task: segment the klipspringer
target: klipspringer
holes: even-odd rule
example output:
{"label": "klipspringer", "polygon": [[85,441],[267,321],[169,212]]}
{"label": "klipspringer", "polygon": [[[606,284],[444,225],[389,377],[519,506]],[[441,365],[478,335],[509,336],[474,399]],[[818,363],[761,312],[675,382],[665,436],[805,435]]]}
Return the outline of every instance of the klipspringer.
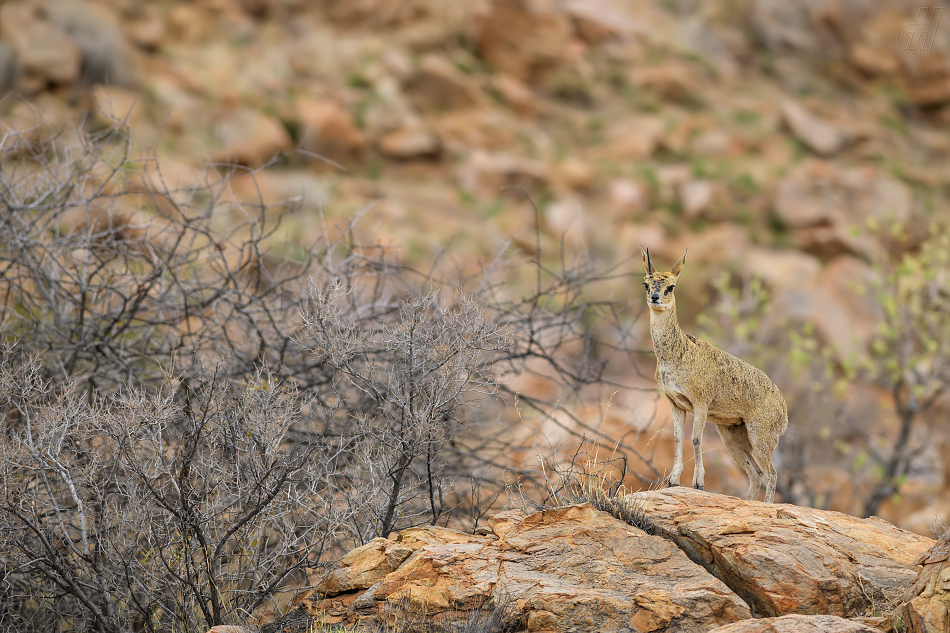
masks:
{"label": "klipspringer", "polygon": [[715,423],[729,456],[747,475],[750,482],[747,499],[755,499],[758,494],[763,473],[766,485],[765,502],[772,502],[777,482],[777,472],[771,461],[780,437],[786,430],[788,419],[786,402],[780,390],[764,372],[734,356],[682,331],[677,322],[674,287],[685,264],[686,254],[667,272],[655,272],[648,252],[641,249],[646,274],[644,281],[650,313],[650,330],[657,361],[656,380],[672,408],[675,448],[674,464],[668,480],[669,485],[678,485],[683,469],[683,442],[686,413],[693,413],[694,488],[704,489],[704,471],[701,446],[706,421]]}

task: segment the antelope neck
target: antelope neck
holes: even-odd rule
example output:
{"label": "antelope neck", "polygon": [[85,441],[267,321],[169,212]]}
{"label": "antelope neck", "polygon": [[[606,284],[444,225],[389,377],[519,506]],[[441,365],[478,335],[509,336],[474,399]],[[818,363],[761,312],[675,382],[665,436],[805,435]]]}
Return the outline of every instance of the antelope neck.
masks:
{"label": "antelope neck", "polygon": [[680,349],[684,350],[686,345],[685,336],[679,327],[674,302],[669,309],[662,311],[650,310],[650,328],[653,345],[657,357],[681,357]]}

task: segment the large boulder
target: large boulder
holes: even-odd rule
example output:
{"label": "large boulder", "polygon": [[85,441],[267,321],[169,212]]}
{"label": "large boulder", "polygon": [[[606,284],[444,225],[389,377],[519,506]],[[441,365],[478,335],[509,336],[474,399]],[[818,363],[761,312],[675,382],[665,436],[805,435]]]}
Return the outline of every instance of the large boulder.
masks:
{"label": "large boulder", "polygon": [[[311,579],[315,589],[295,599],[293,611],[262,629],[262,633],[305,631],[314,626],[371,627],[398,621],[412,630],[431,630],[471,621],[473,613],[489,614],[493,622],[507,629],[540,632],[722,631],[731,633],[864,632],[887,629],[889,619],[866,617],[873,607],[891,603],[917,582],[925,599],[936,595],[934,587],[944,588],[942,566],[919,578],[920,563],[946,566],[946,548],[934,548],[931,539],[904,531],[876,518],[860,519],[837,513],[787,505],[758,503],[679,487],[630,495],[643,512],[637,528],[585,504],[530,514],[512,510],[495,516],[474,535],[437,527],[414,528],[373,541],[347,554],[336,567]],[[947,614],[916,601],[908,613]],[[917,628],[929,632],[940,628]]]}
{"label": "large boulder", "polygon": [[881,309],[872,291],[879,281],[873,268],[861,260],[850,256],[837,256],[819,271],[817,259],[796,251],[790,251],[770,264],[771,257],[760,257],[754,260],[757,267],[749,269],[768,282],[773,291],[775,314],[793,321],[811,323],[821,340],[826,343],[839,358],[852,358],[866,352],[867,346],[873,338],[882,319]]}
{"label": "large boulder", "polygon": [[732,588],[750,607],[754,617],[771,617],[792,614],[824,614],[850,618],[864,615],[875,601],[892,601],[899,598],[914,582],[918,572],[918,557],[934,543],[931,539],[903,530],[875,517],[862,519],[839,513],[789,505],[763,503],[708,493],[683,486],[656,491],[637,493],[634,497],[661,535],[672,540],[693,560]]}
{"label": "large boulder", "polygon": [[774,204],[776,216],[789,231],[800,249],[828,259],[846,251],[872,260],[881,254],[883,248],[875,234],[894,225],[907,230],[913,221],[912,196],[908,185],[873,168],[857,168],[843,169],[824,161],[808,161],[795,168],[778,184]]}
{"label": "large boulder", "polygon": [[908,633],[944,633],[950,630],[950,531],[948,529],[932,548],[923,554],[918,560],[922,567],[909,593],[910,599],[903,605],[902,610]]}
{"label": "large boulder", "polygon": [[66,30],[59,25],[43,19],[42,14],[34,5],[26,2],[11,2],[0,6],[0,38],[8,41],[27,80],[41,87],[44,83],[59,84],[70,84],[79,80],[82,58],[80,48],[74,39]]}
{"label": "large boulder", "polygon": [[540,83],[554,71],[574,60],[571,44],[572,35],[569,20],[553,0],[493,0],[475,16],[475,45],[482,58],[496,71],[508,74],[532,84]]}
{"label": "large boulder", "polygon": [[[289,617],[297,619],[303,610],[315,621],[349,624],[384,620],[396,608],[408,613],[424,613],[435,625],[460,618],[466,610],[511,600],[505,618],[532,631],[702,631],[750,617],[748,607],[723,583],[689,560],[671,541],[642,531],[586,504],[526,515],[515,510],[492,518],[490,536],[465,535],[438,528],[408,530],[391,539],[378,539],[347,557],[340,568],[330,573]],[[352,590],[367,587],[363,594]]]}

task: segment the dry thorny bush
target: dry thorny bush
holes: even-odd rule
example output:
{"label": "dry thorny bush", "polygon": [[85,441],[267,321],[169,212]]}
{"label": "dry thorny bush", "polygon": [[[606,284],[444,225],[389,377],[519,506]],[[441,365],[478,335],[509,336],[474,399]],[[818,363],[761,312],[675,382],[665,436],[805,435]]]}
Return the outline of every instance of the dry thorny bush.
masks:
{"label": "dry thorny bush", "polygon": [[[215,166],[204,181],[188,189],[168,188],[155,158],[131,159],[126,129],[119,125],[71,144],[42,127],[0,136],[0,336],[3,340],[0,404],[2,408],[0,519],[0,630],[190,631],[216,624],[242,621],[255,610],[279,608],[281,595],[319,579],[322,567],[346,549],[409,525],[447,523],[472,527],[504,490],[512,435],[485,430],[487,422],[503,420],[513,400],[563,426],[573,404],[626,387],[611,378],[607,361],[633,363],[630,323],[619,319],[620,306],[592,300],[598,284],[617,275],[598,272],[582,259],[556,270],[505,245],[493,263],[475,277],[421,274],[400,265],[383,249],[359,244],[352,223],[309,244],[283,244],[275,237],[281,221],[299,202],[236,201],[229,192],[232,179],[256,175],[232,166]],[[553,387],[551,400],[517,390],[507,378],[530,373]],[[603,433],[574,416],[568,432],[614,447]],[[534,287],[527,292],[505,285],[521,266],[531,270]],[[513,472],[527,487],[546,484],[537,470]],[[638,476],[652,482],[660,475],[646,458]]]}

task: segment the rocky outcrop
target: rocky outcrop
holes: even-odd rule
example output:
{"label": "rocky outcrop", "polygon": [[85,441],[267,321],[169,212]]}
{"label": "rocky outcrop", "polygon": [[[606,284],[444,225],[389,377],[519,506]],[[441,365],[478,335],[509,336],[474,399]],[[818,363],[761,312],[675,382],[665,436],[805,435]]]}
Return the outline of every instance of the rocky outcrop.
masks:
{"label": "rocky outcrop", "polygon": [[950,531],[948,529],[931,549],[923,554],[917,561],[922,567],[909,593],[910,598],[901,608],[908,633],[944,633],[950,630]]}
{"label": "rocky outcrop", "polygon": [[[41,125],[27,135],[5,136],[5,156],[28,139],[61,148],[78,141],[70,130],[78,120],[94,135],[127,117],[133,159],[155,155],[163,173],[208,173],[207,159],[252,167],[263,187],[234,185],[244,201],[256,205],[267,184],[296,199],[295,182],[306,183],[298,214],[283,227],[307,241],[342,217],[386,198],[367,219],[364,239],[414,246],[397,251],[408,266],[425,269],[449,241],[462,269],[476,270],[485,254],[507,240],[529,254],[536,240],[523,238],[524,188],[539,204],[541,241],[546,252],[574,242],[605,264],[620,260],[642,244],[675,261],[687,247],[708,265],[683,292],[699,304],[714,274],[741,271],[767,278],[774,320],[759,329],[769,333],[763,356],[802,323],[841,361],[864,356],[884,314],[866,280],[879,261],[915,248],[933,220],[949,217],[945,191],[950,184],[950,21],[909,0],[720,0],[712,2],[601,0],[400,0],[223,0],[147,2],[101,0],[8,0],[0,3],[0,98],[0,128],[23,130],[21,114]],[[932,516],[948,516],[933,482],[946,480],[948,460],[929,460],[926,469],[912,469],[896,503],[885,502],[880,513],[903,527],[926,531]],[[859,512],[861,500],[838,486],[855,478],[854,460],[825,460],[800,478],[801,500],[824,497],[835,510]],[[713,443],[708,476],[744,485],[728,457]],[[803,434],[802,453],[841,441],[864,441],[833,427],[833,439]],[[889,407],[861,426],[873,437],[894,437]],[[157,214],[177,213],[170,200],[152,192]],[[938,431],[931,443],[938,452],[950,448],[950,435]],[[863,392],[874,387],[860,377],[853,382]],[[652,406],[653,392],[643,392],[642,404]],[[814,381],[802,374],[803,390]]]}
{"label": "rocky outcrop", "polygon": [[773,618],[751,619],[715,629],[709,633],[880,633],[880,629],[873,628],[863,623],[831,615],[789,615]]}
{"label": "rocky outcrop", "polygon": [[886,626],[886,619],[861,618],[912,586],[920,568],[918,562],[933,542],[874,518],[864,520],[837,513],[785,505],[752,502],[681,487],[633,495],[645,513],[641,527],[635,527],[584,504],[530,514],[512,510],[493,517],[485,534],[472,535],[436,527],[408,529],[387,539],[378,538],[346,555],[335,569],[314,579],[316,589],[295,600],[295,609],[282,619],[264,627],[264,633],[304,630],[315,624],[350,626],[411,620],[423,613],[430,628],[460,621],[474,610],[492,609],[510,630],[542,632],[660,631],[797,632],[823,631],[862,632]]}
{"label": "rocky outcrop", "polygon": [[793,614],[823,614],[849,617],[864,616],[875,603],[896,602],[913,582],[919,569],[917,559],[932,543],[931,539],[905,531],[877,518],[860,519],[844,514],[788,505],[768,504],[706,493],[689,488],[680,487],[636,494],[659,532],[674,542],[696,562],[729,585],[750,607],[755,618]]}
{"label": "rocky outcrop", "polygon": [[778,184],[775,200],[775,215],[790,231],[799,249],[829,258],[847,251],[871,259],[879,253],[880,245],[873,235],[873,231],[898,227],[903,230],[911,229],[913,213],[911,192],[905,184],[873,169],[842,169],[823,161],[810,161],[800,165]]}
{"label": "rocky outcrop", "polygon": [[490,520],[492,534],[485,536],[465,535],[438,528],[408,530],[391,539],[377,539],[347,556],[339,567],[319,583],[315,591],[300,602],[300,609],[327,622],[351,624],[361,620],[383,620],[393,607],[411,613],[425,613],[437,623],[460,618],[463,612],[486,604],[512,600],[507,616],[511,622],[532,631],[621,631],[701,631],[750,617],[748,608],[726,585],[692,562],[669,540],[652,535],[586,505],[535,513],[507,512]]}

